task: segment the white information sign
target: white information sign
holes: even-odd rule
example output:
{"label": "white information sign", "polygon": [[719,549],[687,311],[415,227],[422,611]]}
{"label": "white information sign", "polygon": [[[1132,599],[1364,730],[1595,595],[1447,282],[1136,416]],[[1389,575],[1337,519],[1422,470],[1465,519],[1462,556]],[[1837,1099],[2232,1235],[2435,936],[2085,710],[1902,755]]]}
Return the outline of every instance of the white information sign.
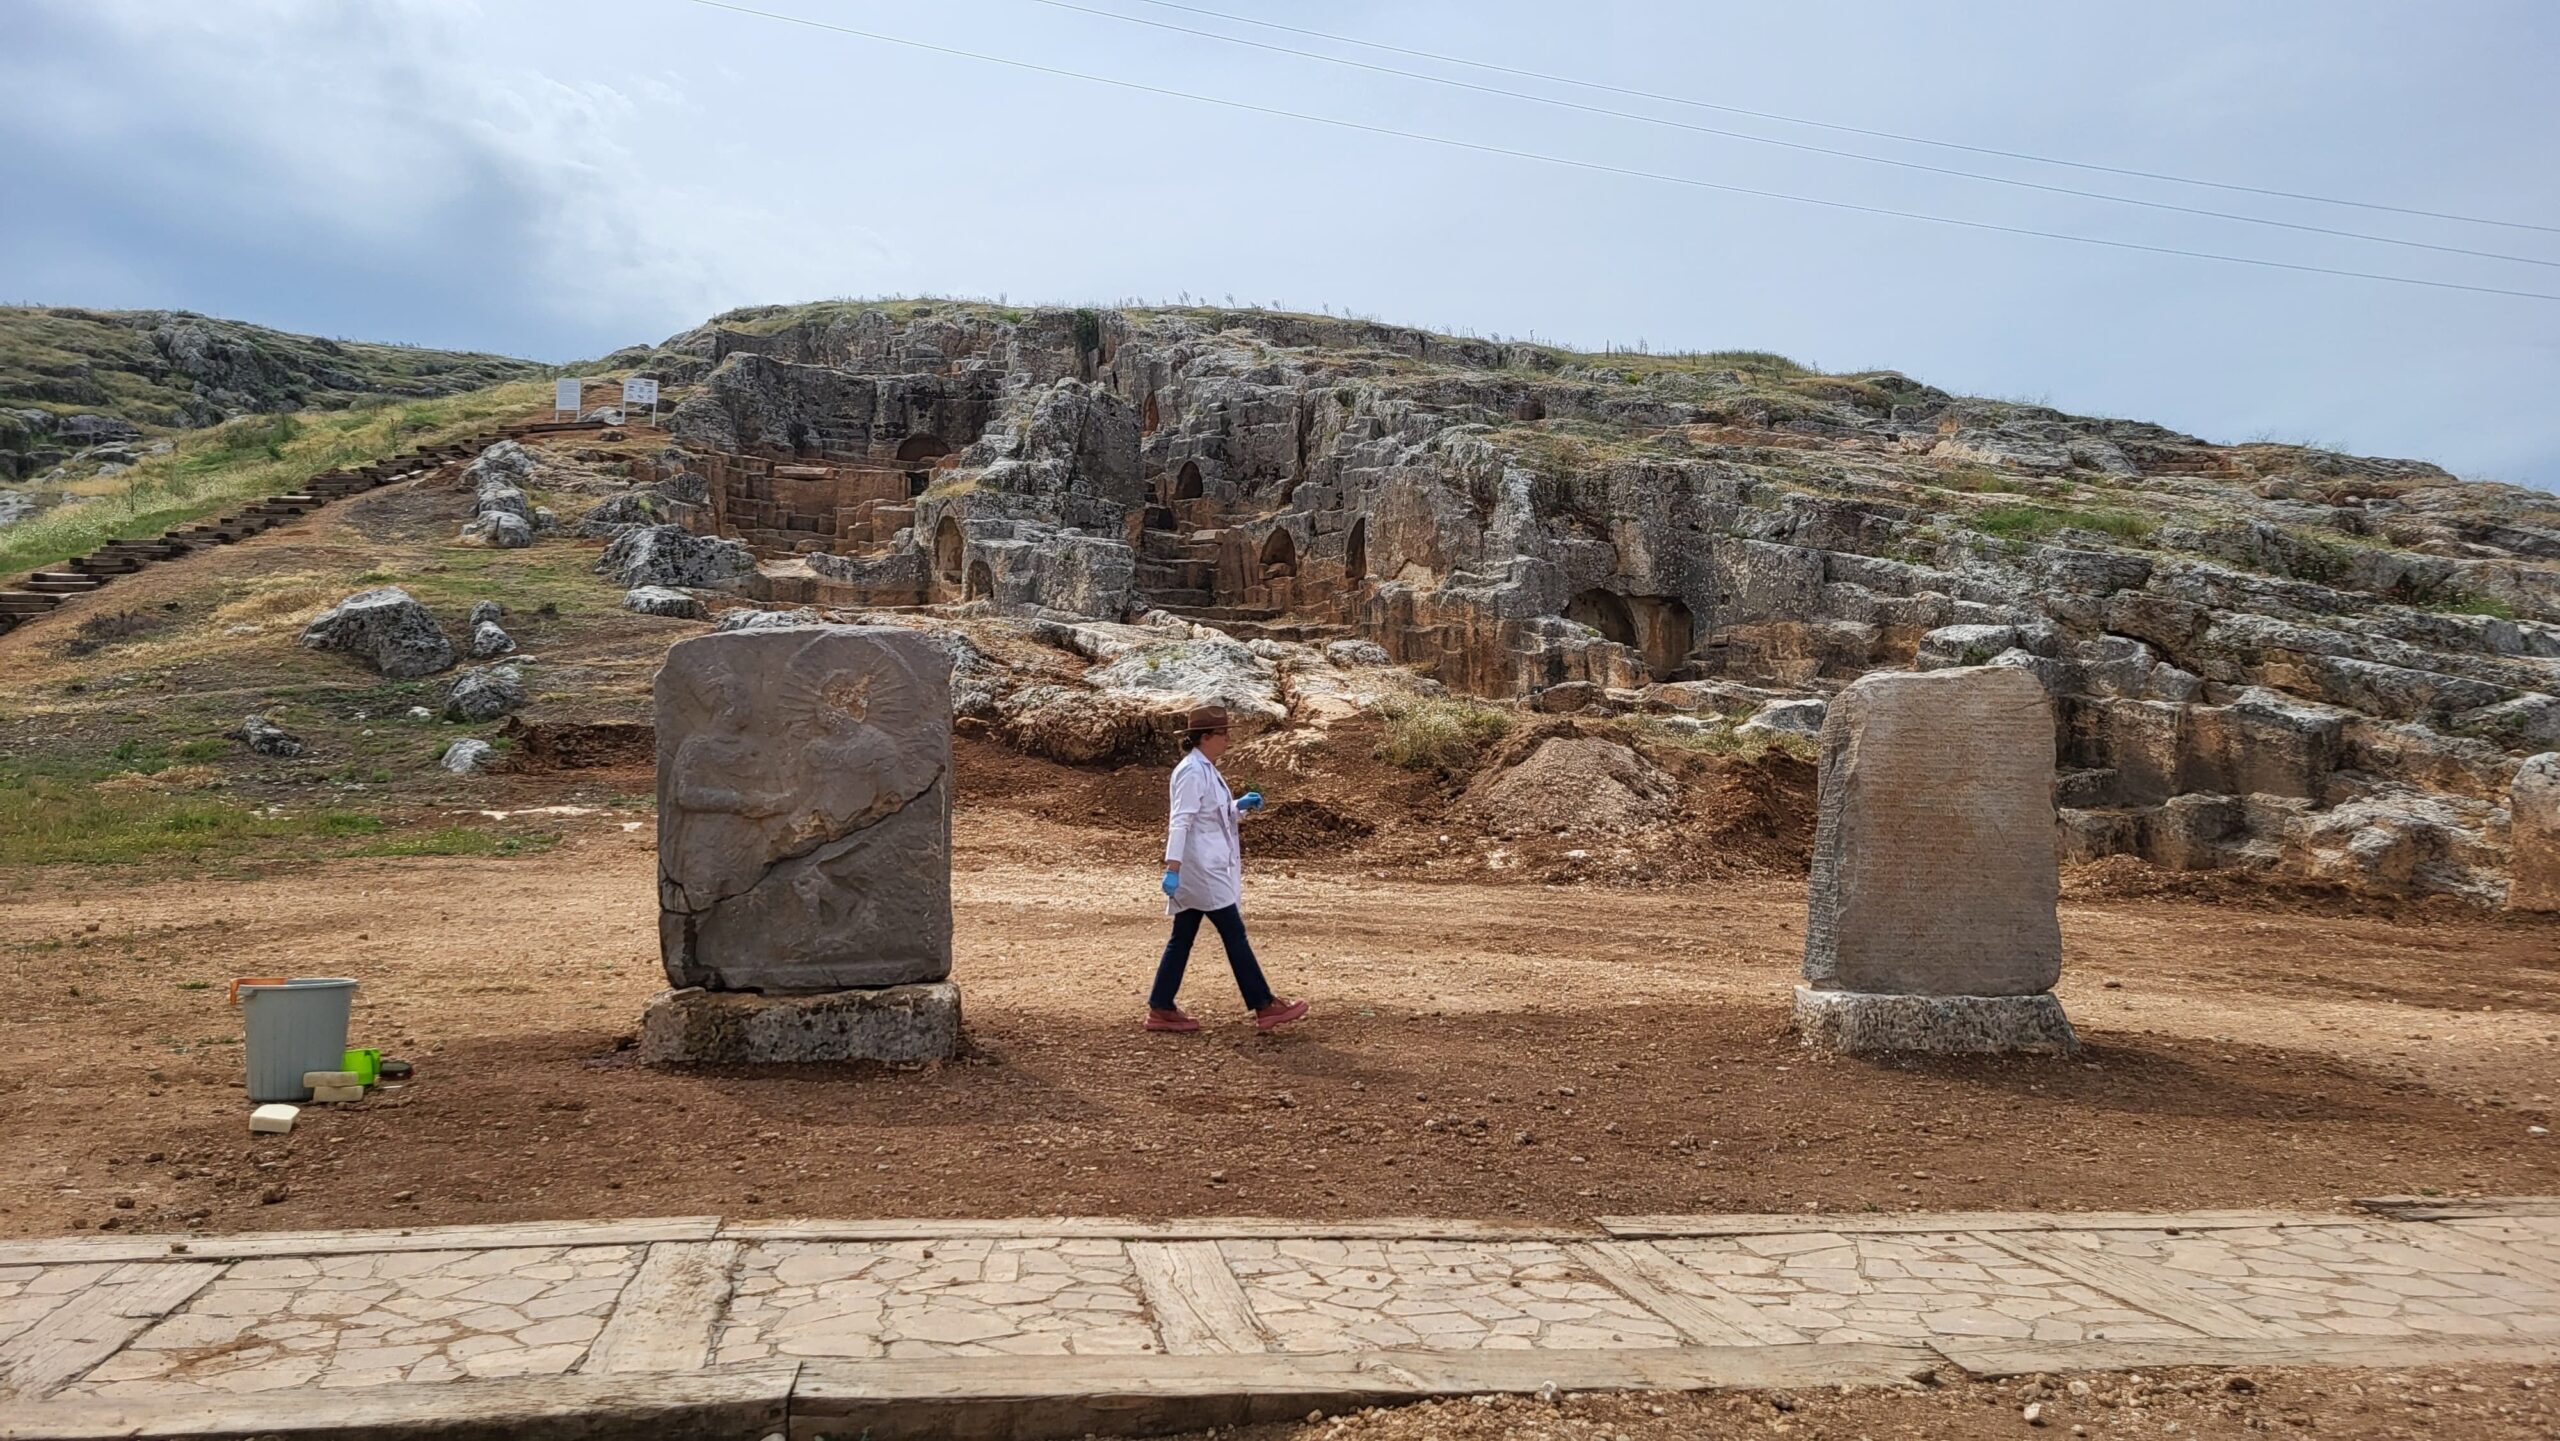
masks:
{"label": "white information sign", "polygon": [[555,412],[565,412],[574,416],[581,408],[582,398],[582,382],[574,378],[557,380],[555,387]]}
{"label": "white information sign", "polygon": [[626,406],[647,406],[654,410],[658,402],[658,383],[655,379],[641,378],[630,378],[622,382],[622,400]]}

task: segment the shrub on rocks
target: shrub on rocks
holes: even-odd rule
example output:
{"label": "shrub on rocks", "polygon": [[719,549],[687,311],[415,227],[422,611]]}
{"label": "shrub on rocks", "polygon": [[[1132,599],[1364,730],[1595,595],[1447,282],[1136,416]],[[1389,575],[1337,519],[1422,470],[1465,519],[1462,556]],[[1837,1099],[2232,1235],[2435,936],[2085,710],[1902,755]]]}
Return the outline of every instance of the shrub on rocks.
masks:
{"label": "shrub on rocks", "polygon": [[457,678],[445,702],[443,713],[446,719],[467,722],[481,722],[495,719],[521,708],[527,700],[521,668],[511,663],[476,668],[465,672]]}
{"label": "shrub on rocks", "polygon": [[307,649],[340,651],[360,658],[383,676],[398,679],[418,678],[451,668],[456,662],[455,649],[424,607],[400,587],[392,586],[358,592],[316,617],[305,629],[300,640]]}

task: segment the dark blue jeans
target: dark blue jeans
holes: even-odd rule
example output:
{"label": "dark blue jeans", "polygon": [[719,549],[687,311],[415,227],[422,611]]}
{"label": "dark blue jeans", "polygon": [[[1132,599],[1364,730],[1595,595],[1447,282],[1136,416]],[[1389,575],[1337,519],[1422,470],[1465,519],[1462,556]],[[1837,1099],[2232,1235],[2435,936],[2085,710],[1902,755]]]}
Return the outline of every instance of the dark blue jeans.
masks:
{"label": "dark blue jeans", "polygon": [[1148,1004],[1158,1010],[1173,1010],[1203,915],[1216,927],[1247,1008],[1258,1010],[1275,999],[1250,946],[1238,907],[1232,905],[1212,911],[1185,909],[1174,915],[1171,935],[1161,958]]}

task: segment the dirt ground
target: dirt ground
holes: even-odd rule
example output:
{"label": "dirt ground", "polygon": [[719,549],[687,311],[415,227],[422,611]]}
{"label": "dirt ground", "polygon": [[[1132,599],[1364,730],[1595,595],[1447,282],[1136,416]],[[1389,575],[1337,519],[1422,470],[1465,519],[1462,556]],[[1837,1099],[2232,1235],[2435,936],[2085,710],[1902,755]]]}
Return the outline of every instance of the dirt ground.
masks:
{"label": "dirt ground", "polygon": [[[2365,1194],[2560,1191],[2560,1152],[2542,1135],[2560,1079],[2560,928],[2449,908],[2365,915],[2265,896],[2146,894],[2111,872],[2078,879],[2065,899],[2065,1002],[2090,1045],[2084,1059],[1873,1062],[1804,1055],[1786,1026],[1804,912],[1801,880],[1763,877],[1641,889],[1538,883],[1481,863],[1390,869],[1379,846],[1274,805],[1273,856],[1249,861],[1248,917],[1275,983],[1316,1002],[1312,1021],[1272,1037],[1250,1030],[1214,946],[1204,942],[1184,997],[1211,1025],[1197,1037],[1142,1034],[1135,1024],[1164,923],[1152,883],[1159,770],[1066,771],[964,740],[956,874],[957,960],[974,1054],[925,1071],[817,1070],[778,1076],[650,1072],[623,1049],[658,974],[647,773],[572,771],[578,795],[624,794],[626,803],[540,817],[560,844],[518,856],[232,864],[217,874],[26,867],[0,885],[0,1234],[40,1235],[94,1228],[233,1230],[717,1212],[744,1216],[1443,1215],[1554,1221],[1673,1210],[2336,1207]],[[238,1020],[222,989],[237,974],[356,975],[355,1039],[416,1062],[417,1080],[354,1106],[312,1111],[288,1138],[245,1135]],[[508,782],[522,806],[571,784],[531,775]]]}
{"label": "dirt ground", "polygon": [[2207,1441],[2270,1435],[2482,1441],[2550,1437],[2560,1425],[2549,1368],[2483,1367],[2454,1371],[2180,1370],[2147,1374],[2027,1378],[2006,1382],[1949,1382],[1930,1389],[1567,1396],[1553,1403],[1527,1398],[1481,1398],[1372,1411],[1292,1425],[1233,1428],[1215,1434],[1236,1441],[1707,1441],[1716,1438],[1787,1436],[1810,1441],[1886,1441],[1886,1437],[1948,1441],[2039,1436],[2175,1436]]}

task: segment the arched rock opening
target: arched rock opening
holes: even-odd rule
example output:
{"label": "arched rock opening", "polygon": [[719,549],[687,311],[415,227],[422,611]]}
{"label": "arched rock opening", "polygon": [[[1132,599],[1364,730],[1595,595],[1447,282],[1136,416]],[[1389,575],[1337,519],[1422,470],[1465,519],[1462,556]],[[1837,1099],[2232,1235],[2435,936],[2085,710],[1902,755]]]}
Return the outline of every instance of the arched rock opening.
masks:
{"label": "arched rock opening", "polygon": [[1365,516],[1354,522],[1348,534],[1345,545],[1345,569],[1347,584],[1354,588],[1364,585],[1367,577],[1366,534]]}
{"label": "arched rock opening", "polygon": [[1204,489],[1203,477],[1195,461],[1185,461],[1178,471],[1173,486],[1172,499],[1178,501],[1202,498]]}
{"label": "arched rock opening", "polygon": [[973,562],[968,566],[963,598],[967,600],[988,599],[992,597],[995,585],[991,568],[987,560],[981,559]]}
{"label": "arched rock opening", "polygon": [[1593,588],[1573,597],[1565,613],[1567,619],[1596,631],[1608,641],[1633,648],[1638,645],[1637,627],[1625,598],[1613,592]]}
{"label": "arched rock opening", "polygon": [[928,433],[918,433],[909,436],[898,445],[895,455],[897,460],[904,462],[927,461],[937,459],[951,452],[953,447],[939,436]]}
{"label": "arched rock opening", "polygon": [[1297,567],[1297,552],[1294,540],[1286,530],[1276,530],[1266,539],[1259,554],[1258,563],[1265,579],[1284,579],[1295,574]]}

